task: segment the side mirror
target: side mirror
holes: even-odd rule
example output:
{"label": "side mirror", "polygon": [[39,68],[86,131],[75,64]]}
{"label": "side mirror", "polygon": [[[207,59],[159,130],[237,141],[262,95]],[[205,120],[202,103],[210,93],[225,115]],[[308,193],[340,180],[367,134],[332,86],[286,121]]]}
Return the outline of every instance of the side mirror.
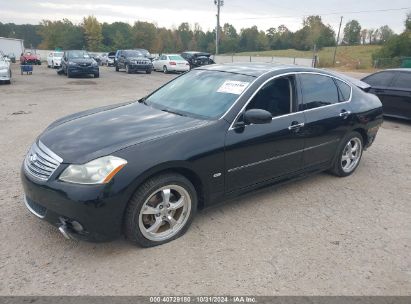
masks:
{"label": "side mirror", "polygon": [[265,110],[261,109],[252,109],[248,110],[244,113],[243,118],[245,124],[264,124],[271,123],[272,121],[272,117],[271,113]]}

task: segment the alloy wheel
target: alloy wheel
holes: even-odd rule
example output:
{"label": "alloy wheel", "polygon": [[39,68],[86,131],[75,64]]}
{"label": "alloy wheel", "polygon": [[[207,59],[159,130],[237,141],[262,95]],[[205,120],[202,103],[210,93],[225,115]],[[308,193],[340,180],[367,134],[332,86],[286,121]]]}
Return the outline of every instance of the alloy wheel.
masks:
{"label": "alloy wheel", "polygon": [[342,154],[341,161],[341,166],[344,172],[349,173],[353,171],[355,169],[359,162],[361,157],[362,149],[362,143],[360,139],[356,137],[354,137],[349,140],[344,149]]}
{"label": "alloy wheel", "polygon": [[178,233],[185,225],[190,215],[192,202],[189,194],[183,187],[176,185],[167,185],[153,192],[144,203],[139,214],[139,228],[144,237],[152,241],[161,241],[169,239]]}

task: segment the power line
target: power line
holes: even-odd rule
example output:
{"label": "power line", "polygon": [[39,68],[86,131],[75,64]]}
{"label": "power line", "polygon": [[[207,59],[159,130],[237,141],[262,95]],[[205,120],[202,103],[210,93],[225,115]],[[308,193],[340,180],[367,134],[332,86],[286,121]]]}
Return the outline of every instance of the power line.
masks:
{"label": "power line", "polygon": [[268,16],[241,18],[233,18],[230,20],[241,20],[260,19],[269,19],[288,18],[292,18],[301,17],[309,15],[318,15],[323,16],[334,15],[353,14],[366,13],[381,12],[396,11],[407,10],[411,9],[411,7],[405,7],[403,8],[379,9],[375,10],[352,11],[348,11],[323,13],[315,13],[317,12],[311,13],[307,13],[302,15],[276,16]]}

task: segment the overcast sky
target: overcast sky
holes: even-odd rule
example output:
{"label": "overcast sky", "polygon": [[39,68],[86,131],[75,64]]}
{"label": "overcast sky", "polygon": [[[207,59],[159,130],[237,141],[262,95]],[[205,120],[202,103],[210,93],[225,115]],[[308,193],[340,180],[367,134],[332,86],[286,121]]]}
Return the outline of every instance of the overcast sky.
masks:
{"label": "overcast sky", "polygon": [[[29,23],[36,24],[43,19],[55,20],[65,18],[69,19],[76,23],[80,22],[84,15],[95,15],[102,22],[108,22],[121,21],[133,24],[136,20],[153,22],[162,27],[175,27],[184,21],[193,24],[197,21],[205,31],[215,27],[216,11],[214,0],[143,0],[4,0],[0,0],[0,22]],[[227,22],[232,24],[238,29],[255,25],[264,30],[284,24],[293,31],[300,29],[303,16],[315,14],[322,15],[324,22],[331,25],[337,32],[340,16],[344,15],[344,23],[352,19],[358,19],[363,28],[376,28],[382,25],[389,25],[396,33],[403,32],[406,13],[411,11],[411,0],[343,0],[289,0],[285,1],[271,0],[225,0],[221,13],[221,24]],[[399,10],[362,13],[351,13],[362,11],[393,9],[408,8],[408,10]]]}

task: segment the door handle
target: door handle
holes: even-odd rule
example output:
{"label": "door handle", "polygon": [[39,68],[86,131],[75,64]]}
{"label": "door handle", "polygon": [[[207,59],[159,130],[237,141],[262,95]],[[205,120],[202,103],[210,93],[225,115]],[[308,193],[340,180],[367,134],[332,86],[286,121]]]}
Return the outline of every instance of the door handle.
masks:
{"label": "door handle", "polygon": [[292,130],[296,130],[301,128],[304,127],[305,123],[298,123],[296,120],[295,122],[291,122],[293,123],[287,128],[291,131]]}
{"label": "door handle", "polygon": [[351,111],[342,110],[340,114],[339,115],[339,116],[344,118],[345,120],[351,113]]}

